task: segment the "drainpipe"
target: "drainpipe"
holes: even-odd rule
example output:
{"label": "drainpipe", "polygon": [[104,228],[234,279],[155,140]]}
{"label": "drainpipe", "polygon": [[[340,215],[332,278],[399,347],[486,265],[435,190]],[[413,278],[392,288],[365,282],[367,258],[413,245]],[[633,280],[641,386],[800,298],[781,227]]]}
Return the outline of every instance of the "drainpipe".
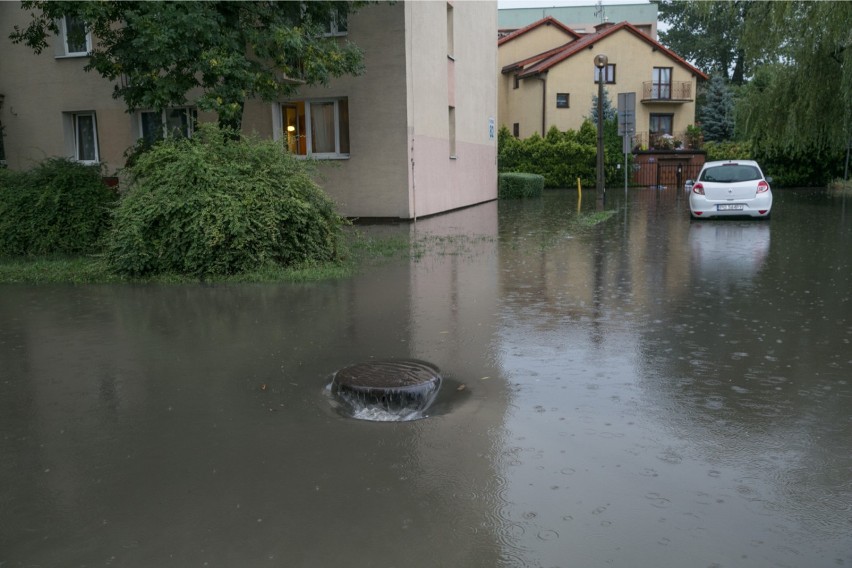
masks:
{"label": "drainpipe", "polygon": [[547,72],[540,74],[536,77],[542,82],[542,115],[541,136],[545,138],[546,132],[546,86]]}

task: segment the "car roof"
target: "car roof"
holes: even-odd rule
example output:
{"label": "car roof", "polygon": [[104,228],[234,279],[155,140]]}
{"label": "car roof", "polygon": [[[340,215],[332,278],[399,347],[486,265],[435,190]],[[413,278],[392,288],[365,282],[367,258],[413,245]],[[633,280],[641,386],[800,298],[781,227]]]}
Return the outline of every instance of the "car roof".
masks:
{"label": "car roof", "polygon": [[758,163],[753,160],[743,160],[734,159],[730,160],[722,160],[707,162],[704,164],[703,168],[720,166],[725,165],[749,165],[759,167]]}

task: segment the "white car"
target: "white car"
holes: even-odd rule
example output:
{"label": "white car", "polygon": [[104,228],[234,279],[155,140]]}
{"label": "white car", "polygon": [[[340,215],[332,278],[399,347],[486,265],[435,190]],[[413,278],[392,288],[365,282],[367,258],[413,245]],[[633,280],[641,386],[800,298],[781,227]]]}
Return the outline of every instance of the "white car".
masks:
{"label": "white car", "polygon": [[756,218],[769,218],[773,199],[769,183],[771,179],[764,176],[757,162],[750,160],[708,161],[702,168],[697,178],[693,183],[689,195],[690,213],[693,219],[716,217],[741,216],[748,216]]}

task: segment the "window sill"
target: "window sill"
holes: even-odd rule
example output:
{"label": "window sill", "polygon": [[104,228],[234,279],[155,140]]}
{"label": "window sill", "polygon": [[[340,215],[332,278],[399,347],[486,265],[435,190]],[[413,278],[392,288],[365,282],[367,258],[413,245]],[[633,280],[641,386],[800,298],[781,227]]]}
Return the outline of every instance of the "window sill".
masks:
{"label": "window sill", "polygon": [[450,155],[449,158],[451,160],[456,160],[459,158],[455,155]]}
{"label": "window sill", "polygon": [[75,53],[73,54],[57,55],[56,54],[55,59],[70,59],[90,57],[92,55],[89,53]]}
{"label": "window sill", "polygon": [[294,156],[298,159],[309,160],[311,159],[319,161],[332,160],[346,160],[350,159],[350,154],[342,155],[318,155],[320,156],[312,155],[298,155],[298,154]]}

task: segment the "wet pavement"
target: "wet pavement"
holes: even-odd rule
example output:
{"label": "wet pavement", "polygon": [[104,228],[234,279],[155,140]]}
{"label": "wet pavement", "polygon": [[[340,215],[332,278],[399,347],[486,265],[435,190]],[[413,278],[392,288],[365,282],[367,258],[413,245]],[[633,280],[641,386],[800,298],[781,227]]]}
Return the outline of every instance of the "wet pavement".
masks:
{"label": "wet pavement", "polygon": [[[672,190],[608,191],[613,219],[586,231],[576,226],[576,192],[550,192],[535,201],[492,203],[408,225],[361,228],[368,233],[404,235],[415,244],[411,257],[381,263],[350,279],[302,285],[92,286],[0,286],[0,568],[48,566],[507,567],[823,567],[852,565],[852,203],[819,191],[777,190],[772,221],[689,221],[684,195]],[[383,424],[346,418],[334,410],[324,392],[333,371],[364,360],[412,357],[437,364],[446,379],[428,419]],[[595,206],[587,192],[583,208]]]}

